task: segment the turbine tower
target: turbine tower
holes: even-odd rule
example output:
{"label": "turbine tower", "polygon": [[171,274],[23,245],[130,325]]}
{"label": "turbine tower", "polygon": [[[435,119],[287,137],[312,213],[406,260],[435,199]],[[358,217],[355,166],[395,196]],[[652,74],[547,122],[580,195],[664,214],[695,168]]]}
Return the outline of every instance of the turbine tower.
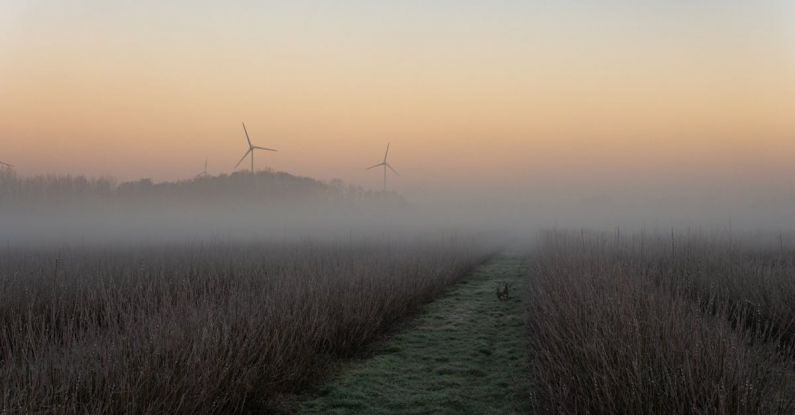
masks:
{"label": "turbine tower", "polygon": [[246,137],[249,148],[248,149],[240,160],[235,166],[236,169],[250,153],[251,163],[251,169],[252,175],[254,172],[254,154],[255,150],[260,150],[271,151],[275,152],[278,150],[253,145],[248,134],[244,123],[242,123]]}
{"label": "turbine tower", "polygon": [[383,191],[386,192],[387,190],[387,169],[391,170],[394,173],[399,176],[399,174],[388,162],[388,156],[391,143],[388,143],[386,151],[384,157],[383,161],[377,164],[367,168],[367,170],[373,169],[379,167],[383,166]]}
{"label": "turbine tower", "polygon": [[196,175],[196,179],[197,178],[207,177],[208,175],[207,166],[208,168],[208,162],[206,158],[204,165],[204,167],[203,171]]}

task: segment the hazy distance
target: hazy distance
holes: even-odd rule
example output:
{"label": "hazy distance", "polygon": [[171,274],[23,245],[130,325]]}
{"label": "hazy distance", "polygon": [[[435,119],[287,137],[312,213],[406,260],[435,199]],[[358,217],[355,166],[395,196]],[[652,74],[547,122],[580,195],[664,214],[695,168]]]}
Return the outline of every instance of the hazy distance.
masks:
{"label": "hazy distance", "polygon": [[192,178],[207,160],[210,175],[229,174],[247,145],[239,123],[244,120],[255,143],[279,149],[279,153],[257,154],[257,166],[328,181],[334,179],[371,189],[379,189],[382,175],[364,169],[380,158],[387,141],[393,143],[390,157],[402,175],[389,179],[394,190],[432,217],[507,224],[518,221],[575,226],[739,226],[776,228],[791,222],[795,202],[795,126],[790,113],[795,103],[795,7],[784,1],[627,2],[413,1],[390,4],[362,1],[216,4],[211,2],[58,2],[9,0],[0,2],[0,160],[14,164],[18,175],[71,174],[114,178],[120,182],[149,178],[157,182]]}

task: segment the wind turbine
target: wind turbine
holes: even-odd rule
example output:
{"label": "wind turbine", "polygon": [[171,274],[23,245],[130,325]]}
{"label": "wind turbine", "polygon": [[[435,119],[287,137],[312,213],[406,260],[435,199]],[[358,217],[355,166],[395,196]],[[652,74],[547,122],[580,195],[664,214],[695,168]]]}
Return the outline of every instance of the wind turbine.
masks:
{"label": "wind turbine", "polygon": [[386,192],[387,190],[387,169],[391,170],[394,173],[399,176],[399,174],[387,161],[391,142],[390,144],[389,142],[382,162],[367,168],[367,170],[374,169],[374,168],[383,166],[383,191]]}
{"label": "wind turbine", "polygon": [[207,177],[208,175],[207,169],[208,163],[206,158],[204,165],[204,167],[203,171],[199,173],[196,177],[197,178]]}
{"label": "wind turbine", "polygon": [[271,151],[275,152],[278,150],[253,145],[248,134],[244,123],[242,123],[246,137],[249,148],[248,149],[240,160],[235,166],[236,169],[244,159],[250,154],[251,158],[251,169],[252,175],[254,172],[254,154],[255,150],[260,150]]}
{"label": "wind turbine", "polygon": [[13,169],[14,167],[14,166],[8,163],[6,163],[2,161],[0,161],[0,165],[4,166],[9,169]]}

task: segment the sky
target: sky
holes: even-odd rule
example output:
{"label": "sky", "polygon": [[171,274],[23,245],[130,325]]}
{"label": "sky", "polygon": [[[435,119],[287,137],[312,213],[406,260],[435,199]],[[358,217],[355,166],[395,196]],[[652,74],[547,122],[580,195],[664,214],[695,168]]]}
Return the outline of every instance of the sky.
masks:
{"label": "sky", "polygon": [[241,122],[245,121],[255,144],[278,149],[278,153],[259,153],[256,165],[327,180],[335,178],[373,188],[380,186],[380,173],[363,169],[380,161],[387,143],[392,142],[391,162],[402,175],[391,180],[395,189],[409,195],[433,195],[445,191],[484,196],[518,194],[596,197],[631,189],[702,192],[706,189],[792,189],[795,168],[795,6],[786,1],[580,1],[456,0],[383,2],[377,1],[236,1],[76,1],[0,0],[0,160],[15,164],[20,174],[70,173],[129,180],[144,177],[167,181],[199,174],[207,158],[210,174],[229,173],[246,148]]}

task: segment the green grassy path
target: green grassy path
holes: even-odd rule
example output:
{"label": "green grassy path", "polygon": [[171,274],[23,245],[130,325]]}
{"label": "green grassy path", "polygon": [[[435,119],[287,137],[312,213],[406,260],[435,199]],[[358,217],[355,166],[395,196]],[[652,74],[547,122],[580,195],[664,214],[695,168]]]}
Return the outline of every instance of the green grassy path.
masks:
{"label": "green grassy path", "polygon": [[[379,346],[374,357],[353,364],[320,390],[320,396],[303,403],[302,414],[467,414],[505,414],[530,412],[526,335],[523,324],[521,295],[526,274],[523,262],[518,257],[500,256],[483,265],[464,281],[451,288],[448,294],[426,307],[426,311],[403,330]],[[511,299],[501,303],[494,294],[497,281],[511,282]]]}

